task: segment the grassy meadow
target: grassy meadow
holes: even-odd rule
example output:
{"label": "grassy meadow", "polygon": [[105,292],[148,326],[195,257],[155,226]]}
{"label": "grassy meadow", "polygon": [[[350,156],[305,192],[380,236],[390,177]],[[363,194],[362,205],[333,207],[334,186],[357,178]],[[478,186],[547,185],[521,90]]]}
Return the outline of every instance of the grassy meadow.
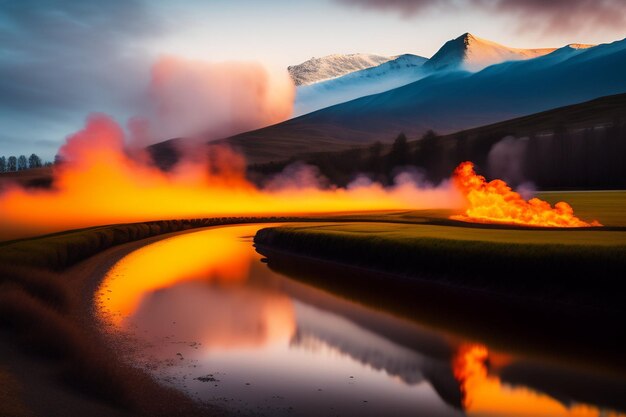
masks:
{"label": "grassy meadow", "polygon": [[544,192],[538,193],[538,197],[547,201],[553,204],[560,201],[566,201],[574,208],[576,215],[583,219],[588,220],[596,219],[606,226],[626,227],[626,191],[570,191],[566,192]]}
{"label": "grassy meadow", "polygon": [[[582,218],[597,219],[606,226],[601,228],[567,229],[526,228],[497,225],[469,224],[447,220],[446,211],[409,212],[367,217],[368,223],[350,222],[340,223],[294,224],[259,230],[254,242],[259,246],[355,266],[499,293],[510,293],[597,308],[623,310],[619,289],[626,266],[625,192],[572,192],[568,193],[546,193],[540,197],[556,201],[564,200],[570,202]],[[385,217],[391,218],[392,223],[384,222]]]}

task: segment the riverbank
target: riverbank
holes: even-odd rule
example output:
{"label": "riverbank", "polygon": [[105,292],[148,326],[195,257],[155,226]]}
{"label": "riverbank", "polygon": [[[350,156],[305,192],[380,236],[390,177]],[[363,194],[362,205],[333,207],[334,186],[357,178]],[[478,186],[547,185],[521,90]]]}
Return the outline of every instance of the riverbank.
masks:
{"label": "riverbank", "polygon": [[626,370],[626,363],[620,350],[625,338],[622,330],[626,316],[620,293],[621,272],[626,265],[626,232],[575,230],[515,230],[463,228],[444,226],[371,223],[327,224],[290,225],[260,230],[255,237],[256,249],[267,258],[268,266],[278,272],[351,299],[413,319],[418,319],[508,349],[519,349],[615,369]]}
{"label": "riverbank", "polygon": [[0,344],[0,367],[7,376],[6,390],[19,393],[12,403],[0,404],[0,415],[68,416],[118,416],[141,415],[170,416],[227,415],[223,410],[198,404],[176,390],[162,386],[145,373],[121,361],[118,354],[106,344],[94,320],[92,309],[93,292],[99,283],[92,277],[101,277],[114,262],[132,250],[167,236],[198,228],[237,222],[245,222],[249,219],[208,219],[189,221],[160,222],[102,227],[59,234],[5,244],[0,250],[0,325],[5,336]]}
{"label": "riverbank", "polygon": [[93,317],[93,294],[100,282],[92,277],[102,277],[108,268],[127,253],[151,242],[181,233],[209,227],[235,224],[321,220],[313,217],[233,217],[149,222],[96,227],[0,243],[0,332],[3,336],[0,345],[1,395],[13,399],[0,404],[0,415],[72,416],[77,415],[104,416],[149,415],[173,416],[224,415],[223,410],[199,405],[177,391],[163,387],[144,373],[121,362],[117,354],[105,343]]}

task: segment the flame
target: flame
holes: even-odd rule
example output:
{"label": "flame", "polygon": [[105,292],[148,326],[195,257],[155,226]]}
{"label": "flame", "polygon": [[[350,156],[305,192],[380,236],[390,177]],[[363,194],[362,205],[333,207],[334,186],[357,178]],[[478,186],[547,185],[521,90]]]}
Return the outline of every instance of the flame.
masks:
{"label": "flame", "polygon": [[452,360],[453,375],[459,383],[462,396],[462,405],[467,415],[496,415],[504,417],[509,416],[598,417],[607,415],[617,417],[622,414],[606,410],[600,410],[595,407],[583,404],[566,405],[546,395],[536,392],[524,387],[510,386],[503,384],[497,376],[489,374],[488,364],[492,363],[492,358],[486,346],[478,344],[462,344]]}
{"label": "flame", "polygon": [[363,184],[349,188],[321,189],[310,185],[298,187],[293,185],[277,189],[261,190],[246,180],[244,160],[232,151],[223,150],[209,160],[200,158],[186,159],[170,173],[165,173],[146,162],[146,158],[131,157],[125,148],[126,138],[123,130],[109,117],[102,115],[90,116],[85,129],[68,138],[60,153],[66,162],[55,170],[53,188],[48,190],[28,190],[15,186],[0,193],[0,239],[14,238],[69,229],[108,224],[218,216],[271,215],[398,209],[443,208],[457,205],[456,194],[446,187],[421,189],[414,184],[405,182],[387,189],[376,183]]}
{"label": "flame", "polygon": [[564,202],[557,202],[553,208],[548,202],[535,198],[526,201],[519,193],[513,191],[504,181],[497,179],[487,182],[485,177],[475,174],[473,162],[463,162],[454,170],[453,181],[458,190],[464,195],[468,205],[464,215],[451,216],[454,219],[471,222],[515,224],[519,225],[549,227],[581,227],[602,226],[595,220],[589,223],[582,220],[575,216],[572,207]]}

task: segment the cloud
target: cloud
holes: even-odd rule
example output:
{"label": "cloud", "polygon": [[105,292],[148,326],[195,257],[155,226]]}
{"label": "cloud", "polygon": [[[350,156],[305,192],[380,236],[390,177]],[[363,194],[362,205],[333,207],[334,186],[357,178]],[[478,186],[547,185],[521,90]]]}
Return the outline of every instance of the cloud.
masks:
{"label": "cloud", "polygon": [[417,15],[435,10],[442,11],[448,11],[457,9],[466,10],[477,8],[487,13],[495,13],[508,17],[519,19],[517,28],[521,31],[568,32],[575,34],[582,33],[589,28],[607,28],[622,29],[626,24],[626,3],[622,0],[453,0],[335,0],[339,3],[370,9],[395,11],[406,17]]}
{"label": "cloud", "polygon": [[[23,150],[36,145],[35,140],[60,140],[59,132],[66,134],[74,129],[87,113],[95,110],[120,113],[131,111],[143,86],[147,83],[144,70],[149,67],[150,58],[137,46],[143,40],[158,36],[166,27],[149,12],[140,0],[81,0],[22,0],[13,2],[2,2],[0,9],[0,123],[3,127],[0,138],[14,143],[12,147]],[[49,132],[47,137],[41,132]]]}
{"label": "cloud", "polygon": [[157,14],[158,8],[142,0],[24,0],[13,2],[3,2],[0,8],[0,116],[2,152],[6,154],[40,152],[45,159],[52,159],[61,139],[81,125],[86,115],[92,112],[105,112],[122,121],[137,116],[128,124],[136,144],[145,144],[185,135],[203,133],[205,138],[215,138],[281,121],[290,116],[293,103],[293,86],[287,75],[270,73],[259,64],[246,62],[212,63],[170,57],[161,59],[145,48],[159,38],[167,36],[174,28],[171,20]]}
{"label": "cloud", "polygon": [[[581,33],[590,28],[608,28],[623,29],[626,25],[626,3],[622,0],[552,0],[548,1],[542,0],[499,0],[492,3],[496,11],[504,14],[511,15],[522,20],[520,24],[520,29],[533,30],[527,24],[538,24],[541,29],[546,32],[562,32]],[[489,0],[473,0],[482,4],[489,4]]]}
{"label": "cloud", "polygon": [[359,6],[363,8],[384,10],[397,11],[406,16],[410,16],[436,8],[448,7],[455,3],[451,0],[368,0],[335,0],[339,3],[355,6]]}

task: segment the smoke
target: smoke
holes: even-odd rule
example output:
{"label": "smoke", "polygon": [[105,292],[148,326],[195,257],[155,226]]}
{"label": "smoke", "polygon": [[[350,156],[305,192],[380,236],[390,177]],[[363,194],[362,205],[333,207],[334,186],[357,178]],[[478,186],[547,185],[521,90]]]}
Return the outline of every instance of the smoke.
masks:
{"label": "smoke", "polygon": [[488,154],[488,172],[491,177],[500,178],[510,184],[518,184],[523,181],[523,172],[522,168],[528,140],[527,138],[517,139],[512,136],[507,136],[493,145]]}
{"label": "smoke", "polygon": [[[136,133],[133,138],[135,143],[144,144],[155,139],[160,140],[183,136],[188,137],[198,137],[204,140],[220,138],[272,124],[285,120],[291,116],[295,97],[295,87],[286,72],[272,73],[256,62],[231,62],[213,63],[170,56],[159,59],[152,67],[144,114],[134,121]],[[143,122],[143,126],[136,125]]]}
{"label": "smoke", "polygon": [[356,184],[348,188],[324,187],[317,174],[305,168],[290,167],[264,189],[257,188],[246,179],[244,158],[227,148],[216,148],[206,157],[187,157],[168,172],[159,171],[142,153],[128,152],[124,145],[129,137],[114,120],[104,115],[93,115],[88,120],[84,129],[68,138],[59,151],[65,162],[55,169],[52,189],[43,190],[28,190],[15,186],[6,188],[0,195],[0,239],[14,238],[90,226],[118,223],[217,216],[274,215],[396,209],[449,208],[458,207],[461,203],[458,193],[450,187],[425,188],[406,180],[386,189],[378,183]]}
{"label": "smoke", "polygon": [[294,162],[283,169],[283,171],[269,179],[263,188],[270,191],[293,189],[320,189],[329,187],[329,180],[322,175],[317,167],[306,164],[302,162]]}
{"label": "smoke", "polygon": [[528,138],[516,138],[512,136],[507,136],[492,146],[488,155],[488,172],[491,178],[500,178],[512,186],[523,198],[528,200],[535,195],[536,189],[534,183],[526,179],[524,173],[524,164],[528,142]]}

